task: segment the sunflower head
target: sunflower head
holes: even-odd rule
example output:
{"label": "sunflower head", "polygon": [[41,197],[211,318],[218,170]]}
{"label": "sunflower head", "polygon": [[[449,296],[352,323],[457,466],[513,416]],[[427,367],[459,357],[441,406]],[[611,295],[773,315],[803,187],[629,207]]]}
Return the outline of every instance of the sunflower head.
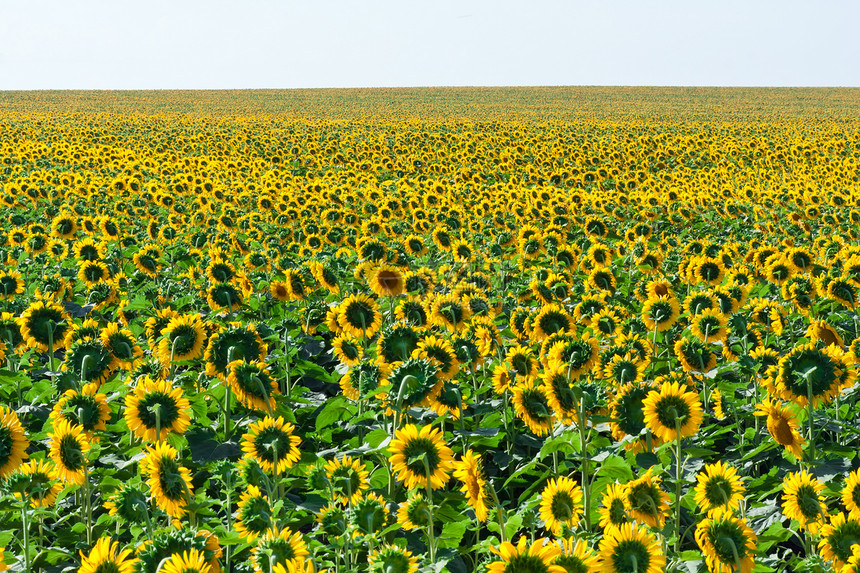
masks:
{"label": "sunflower head", "polygon": [[430,487],[437,489],[443,487],[447,482],[453,469],[453,452],[444,440],[440,430],[427,426],[419,428],[414,425],[407,425],[402,429],[396,431],[395,436],[388,448],[391,453],[390,461],[393,471],[397,473],[398,479],[404,482],[407,488],[428,487],[428,478]]}

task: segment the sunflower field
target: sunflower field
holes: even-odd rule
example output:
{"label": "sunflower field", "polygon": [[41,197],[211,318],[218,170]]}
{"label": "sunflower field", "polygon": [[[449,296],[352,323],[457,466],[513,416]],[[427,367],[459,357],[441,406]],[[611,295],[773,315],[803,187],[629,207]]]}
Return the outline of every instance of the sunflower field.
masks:
{"label": "sunflower field", "polygon": [[857,89],[454,88],[217,92],[0,92],[0,570],[95,573],[412,573],[588,573],[860,571],[860,431],[857,376],[860,360],[860,93]]}

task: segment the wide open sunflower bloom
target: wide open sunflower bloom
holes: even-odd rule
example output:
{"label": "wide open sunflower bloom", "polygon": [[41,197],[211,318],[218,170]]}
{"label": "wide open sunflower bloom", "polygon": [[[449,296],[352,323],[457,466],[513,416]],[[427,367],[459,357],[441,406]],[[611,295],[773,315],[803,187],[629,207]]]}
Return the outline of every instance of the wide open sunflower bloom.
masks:
{"label": "wide open sunflower bloom", "polygon": [[409,490],[418,487],[427,487],[429,475],[431,489],[438,489],[445,486],[453,469],[453,452],[444,440],[441,431],[428,425],[420,428],[410,424],[395,432],[395,438],[387,448],[391,454],[390,461],[393,471],[397,473],[397,478],[404,483]]}
{"label": "wide open sunflower bloom", "polygon": [[680,438],[694,436],[703,420],[703,412],[701,403],[697,394],[689,391],[676,382],[666,382],[661,385],[659,392],[651,391],[643,402],[643,410],[645,423],[651,432],[666,442],[674,441],[680,431]]}
{"label": "wide open sunflower bloom", "polygon": [[606,530],[599,546],[599,553],[601,558],[600,573],[660,573],[665,569],[666,560],[660,542],[654,534],[644,525],[632,523],[627,523]]}
{"label": "wide open sunflower bloom", "polygon": [[171,431],[180,434],[186,431],[190,423],[190,417],[188,413],[190,406],[189,400],[183,396],[181,388],[173,388],[170,382],[166,380],[153,381],[148,377],[143,377],[138,382],[133,392],[126,395],[124,416],[130,430],[141,439],[151,442],[164,440]]}
{"label": "wide open sunflower bloom", "polygon": [[544,520],[546,529],[557,537],[561,535],[563,526],[574,527],[583,512],[583,495],[581,487],[570,478],[562,476],[549,481],[540,496],[540,517]]}
{"label": "wide open sunflower bloom", "polygon": [[562,551],[557,544],[545,538],[537,538],[529,545],[527,536],[522,536],[516,545],[510,542],[503,542],[498,549],[491,546],[490,551],[502,558],[487,565],[487,573],[510,573],[524,571],[531,573],[566,573],[562,566],[553,563]]}
{"label": "wide open sunflower bloom", "polygon": [[110,537],[103,537],[96,542],[89,554],[85,555],[83,551],[80,552],[81,565],[77,573],[132,573],[138,560],[131,556],[132,551],[128,549],[121,550],[118,542],[112,541]]}
{"label": "wide open sunflower bloom", "polygon": [[242,436],[242,449],[245,453],[245,457],[255,459],[264,471],[278,475],[283,474],[299,460],[300,452],[298,447],[301,442],[301,438],[293,434],[295,426],[284,421],[283,417],[274,418],[268,415],[264,419],[253,423],[248,426],[248,432]]}

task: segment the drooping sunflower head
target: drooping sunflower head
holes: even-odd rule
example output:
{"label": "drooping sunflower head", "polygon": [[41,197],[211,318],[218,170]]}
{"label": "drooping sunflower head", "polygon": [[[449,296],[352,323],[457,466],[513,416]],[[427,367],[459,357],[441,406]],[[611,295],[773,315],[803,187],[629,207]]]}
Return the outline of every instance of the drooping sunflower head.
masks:
{"label": "drooping sunflower head", "polygon": [[81,390],[69,389],[64,393],[54,406],[49,417],[53,420],[63,418],[73,425],[82,425],[89,439],[93,439],[93,433],[98,430],[105,430],[107,422],[111,414],[106,395],[98,392],[99,384],[95,383],[85,384]]}
{"label": "drooping sunflower head", "polygon": [[80,485],[84,482],[85,465],[87,464],[87,454],[90,449],[90,444],[85,435],[83,427],[79,425],[73,425],[64,419],[59,419],[55,422],[53,433],[48,433],[51,440],[50,456],[57,469],[58,476],[62,481]]}
{"label": "drooping sunflower head", "polygon": [[397,513],[397,521],[403,529],[408,531],[425,528],[429,523],[429,513],[427,500],[423,497],[421,493],[411,492],[405,502],[401,503]]}
{"label": "drooping sunflower head", "polygon": [[386,398],[386,402],[389,407],[408,409],[415,406],[429,403],[430,398],[436,395],[441,389],[441,381],[438,375],[439,367],[431,361],[425,358],[412,357],[396,365],[388,376],[387,381],[391,386]]}
{"label": "drooping sunflower head", "polygon": [[273,526],[273,511],[267,497],[264,496],[256,486],[249,485],[246,490],[241,496],[238,506],[235,529],[245,542],[251,543]]}
{"label": "drooping sunflower head", "polygon": [[548,434],[551,430],[554,417],[552,409],[542,386],[533,381],[524,381],[513,386],[513,402],[516,415],[524,422],[535,435],[540,436]]}
{"label": "drooping sunflower head", "polygon": [[467,322],[471,315],[470,309],[458,296],[453,293],[438,296],[434,299],[431,305],[430,319],[432,323],[451,332],[458,332],[466,328]]}
{"label": "drooping sunflower head", "polygon": [[64,348],[67,343],[67,335],[71,331],[72,321],[65,311],[63,307],[51,301],[39,300],[32,303],[17,320],[21,335],[26,342],[28,346],[42,352],[48,351],[51,344],[54,349]]}
{"label": "drooping sunflower head", "polygon": [[87,382],[102,383],[110,377],[114,361],[109,351],[99,338],[85,338],[77,340],[69,345],[65,355],[65,359],[62,365],[62,370],[70,372],[78,379]]}
{"label": "drooping sunflower head", "polygon": [[[616,390],[614,397],[610,403],[610,428],[614,439],[621,440],[628,436],[637,438],[624,445],[627,450],[642,451],[647,447],[647,436],[643,435],[646,428],[644,410],[644,400],[656,386],[652,381],[640,381],[633,383],[626,383]],[[652,436],[652,447],[662,443],[662,439],[656,436]]]}
{"label": "drooping sunflower head", "polygon": [[535,339],[542,340],[556,333],[572,331],[574,325],[571,317],[559,304],[550,304],[543,306],[533,320],[532,326]]}
{"label": "drooping sunflower head", "polygon": [[693,372],[707,372],[716,367],[716,354],[707,344],[696,338],[688,338],[685,336],[678,339],[674,346],[675,353],[684,371],[688,373]]}
{"label": "drooping sunflower head", "polygon": [[161,339],[158,343],[156,352],[163,365],[167,366],[176,362],[195,360],[203,354],[203,349],[207,334],[205,326],[199,313],[191,315],[178,315],[170,317],[167,323],[160,332]]}
{"label": "drooping sunflower head", "polygon": [[832,346],[822,348],[814,343],[798,346],[793,349],[780,360],[778,365],[777,386],[782,398],[794,402],[802,407],[806,407],[810,395],[814,406],[829,403],[839,390],[844,372],[841,368],[841,350]]}
{"label": "drooping sunflower head", "polygon": [[647,328],[652,331],[662,332],[672,327],[679,317],[679,305],[677,299],[672,295],[649,296],[642,308],[642,318]]}
{"label": "drooping sunflower head", "polygon": [[243,360],[248,361],[263,360],[268,351],[268,346],[260,337],[254,324],[231,323],[211,336],[204,357],[207,363],[206,368],[206,374],[210,376],[216,376],[225,381],[228,374],[226,365],[235,360]]}
{"label": "drooping sunflower head", "polygon": [[613,528],[619,527],[629,520],[629,510],[626,493],[626,486],[616,483],[608,485],[606,490],[603,494],[601,502],[601,506],[598,511],[600,518],[599,524],[606,530]]}

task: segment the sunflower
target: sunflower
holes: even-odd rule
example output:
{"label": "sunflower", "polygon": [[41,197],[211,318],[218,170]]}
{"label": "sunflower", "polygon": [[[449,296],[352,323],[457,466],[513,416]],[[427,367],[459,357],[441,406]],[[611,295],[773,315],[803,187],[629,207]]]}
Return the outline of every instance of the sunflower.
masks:
{"label": "sunflower", "polygon": [[166,308],[164,309],[156,310],[156,315],[148,318],[144,324],[146,332],[148,345],[152,349],[156,349],[158,345],[158,340],[161,334],[172,318],[179,315],[172,309]]}
{"label": "sunflower", "polygon": [[607,291],[610,295],[614,294],[617,286],[617,281],[611,269],[607,267],[597,267],[589,273],[585,284],[590,288],[599,291]]}
{"label": "sunflower", "polygon": [[108,267],[103,261],[83,261],[78,271],[78,279],[88,287],[92,287],[98,283],[110,281],[111,276]]}
{"label": "sunflower", "polygon": [[177,450],[165,442],[159,442],[153,447],[147,446],[145,456],[140,464],[141,473],[145,476],[152,496],[158,507],[174,518],[179,519],[186,513],[185,507],[193,500],[193,494],[190,470],[182,466],[177,459],[178,455]]}
{"label": "sunflower", "polygon": [[368,571],[382,573],[416,573],[418,570],[418,562],[417,558],[413,556],[411,552],[403,548],[397,546],[385,544],[378,549],[372,550],[368,556]]}
{"label": "sunflower", "polygon": [[[647,446],[647,436],[643,435],[646,428],[644,409],[644,402],[649,393],[655,388],[654,382],[641,380],[634,383],[626,383],[617,389],[614,396],[609,405],[610,421],[610,429],[614,440],[622,440],[629,435],[637,439],[624,445],[626,450],[643,451]],[[663,442],[658,436],[652,436],[652,447],[658,445]]]}
{"label": "sunflower", "polygon": [[452,332],[458,332],[464,329],[471,314],[469,307],[462,302],[459,297],[452,293],[449,293],[444,295],[438,296],[433,300],[429,317],[432,324]]}
{"label": "sunflower", "polygon": [[64,348],[67,344],[67,338],[71,328],[72,321],[62,306],[54,302],[42,300],[37,300],[30,305],[17,320],[21,335],[28,346],[40,352],[47,352],[52,343],[54,349]]}
{"label": "sunflower", "polygon": [[339,322],[341,327],[346,334],[354,338],[371,338],[378,332],[382,325],[382,317],[378,303],[367,295],[359,293],[349,296],[339,304]]}
{"label": "sunflower", "polygon": [[666,517],[669,511],[669,495],[660,489],[661,477],[653,475],[653,467],[651,467],[641,477],[626,484],[624,494],[627,507],[633,519],[640,521],[652,527],[660,528],[664,526]]}
{"label": "sunflower", "polygon": [[108,510],[108,514],[112,517],[123,520],[128,523],[142,523],[147,517],[146,513],[149,511],[145,492],[137,487],[123,484],[118,491],[111,496],[108,500],[104,502],[103,507]]}
{"label": "sunflower", "polygon": [[112,373],[113,359],[109,351],[98,338],[82,338],[70,343],[65,354],[65,358],[60,370],[71,372],[77,380],[101,384],[109,378]]}
{"label": "sunflower", "polygon": [[[373,362],[364,359],[348,369],[346,373],[340,379],[340,386],[344,395],[351,400],[358,401],[374,390],[386,384],[391,371],[387,364],[377,360]],[[384,391],[373,395],[380,399],[385,395]]]}
{"label": "sunflower", "polygon": [[381,265],[374,269],[369,279],[370,290],[380,297],[390,297],[400,295],[404,290],[405,282],[403,274],[395,267],[387,265]]}
{"label": "sunflower", "polygon": [[604,366],[601,373],[603,379],[608,381],[617,386],[621,386],[626,383],[630,383],[634,384],[640,381],[644,375],[645,369],[645,364],[631,353],[626,353],[613,356],[611,360]]}
{"label": "sunflower", "polygon": [[599,356],[599,341],[593,337],[588,338],[567,340],[558,340],[551,345],[546,355],[546,366],[550,369],[562,367],[566,369],[570,378],[575,379],[587,372],[595,365]]}
{"label": "sunflower", "polygon": [[709,570],[713,573],[751,573],[754,565],[753,558],[755,554],[757,537],[744,520],[734,517],[732,511],[726,508],[718,508],[709,513],[707,517],[698,524],[695,534],[696,541],[703,553]]}
{"label": "sunflower", "polygon": [[845,373],[842,367],[842,351],[830,345],[820,349],[816,344],[811,343],[795,347],[779,361],[776,381],[779,392],[783,399],[794,402],[801,407],[807,407],[809,395],[815,407],[828,403],[837,395]]}
{"label": "sunflower", "polygon": [[828,561],[832,562],[835,571],[841,571],[852,555],[852,546],[860,545],[860,520],[840,512],[830,517],[828,523],[821,528],[819,546],[821,557]]}
{"label": "sunflower", "polygon": [[665,558],[660,543],[654,534],[650,533],[642,524],[626,523],[620,526],[608,529],[604,534],[599,546],[601,562],[599,572],[604,573],[660,573],[665,567]]}
{"label": "sunflower", "polygon": [[706,465],[697,475],[697,484],[695,488],[695,500],[699,508],[708,514],[722,508],[731,511],[737,510],[744,498],[745,489],[735,469],[719,461],[715,463]]}
{"label": "sunflower", "polygon": [[431,399],[438,395],[442,387],[442,381],[437,377],[438,367],[432,361],[422,358],[410,358],[397,364],[386,376],[386,381],[391,387],[385,399],[388,406],[394,406],[404,410],[419,405],[429,405]]}
{"label": "sunflower", "polygon": [[533,314],[531,309],[523,307],[520,307],[515,309],[511,312],[509,324],[510,329],[517,339],[522,340],[530,338],[531,328],[535,314]]}
{"label": "sunflower", "polygon": [[251,562],[253,569],[256,573],[269,573],[269,567],[272,567],[272,572],[277,571],[279,567],[287,567],[288,572],[293,572],[295,566],[305,561],[309,554],[305,540],[300,532],[294,532],[290,529],[273,527],[269,529],[258,538],[257,543],[252,551]]}
{"label": "sunflower", "polygon": [[242,360],[236,360],[228,364],[228,372],[227,383],[238,400],[246,408],[269,412],[273,411],[276,405],[274,396],[278,393],[278,383],[271,377],[267,364],[260,361],[247,362]]}
{"label": "sunflower", "polygon": [[810,323],[804,335],[814,343],[820,342],[826,345],[831,346],[844,347],[845,343],[834,327],[821,320],[815,320]]}
{"label": "sunflower", "polygon": [[411,424],[395,431],[395,438],[387,448],[391,455],[389,459],[393,471],[397,473],[397,478],[404,483],[409,490],[419,487],[443,488],[448,481],[450,472],[454,469],[453,452],[444,440],[441,431],[428,425],[420,428]]}
{"label": "sunflower", "polygon": [[133,333],[129,330],[121,328],[119,324],[111,323],[100,332],[100,339],[105,348],[109,351],[112,359],[111,368],[116,369],[130,370],[134,369],[138,360],[143,356],[143,352],[137,342]]}
{"label": "sunflower", "polygon": [[63,486],[58,480],[58,476],[54,464],[43,459],[37,460],[31,460],[20,466],[8,478],[7,487],[20,501],[27,501],[31,508],[48,507],[54,504],[59,493]]}
{"label": "sunflower", "polygon": [[545,370],[541,377],[542,387],[547,400],[555,415],[563,424],[571,424],[577,416],[580,402],[577,398],[577,391],[574,386],[574,380],[567,374],[571,369],[563,365]]}
{"label": "sunflower", "polygon": [[264,419],[253,423],[248,426],[248,433],[243,435],[242,448],[246,457],[255,459],[264,471],[280,475],[284,473],[298,461],[300,457],[299,445],[302,439],[293,434],[295,427],[291,424],[284,421],[283,417],[274,418],[267,415]]}
{"label": "sunflower", "polygon": [[538,370],[538,363],[532,352],[529,348],[518,345],[515,345],[508,349],[505,358],[505,362],[510,365],[511,370],[520,381],[528,381],[533,379],[537,376]]}
{"label": "sunflower", "polygon": [[188,412],[191,403],[184,396],[181,388],[173,388],[169,380],[153,380],[145,376],[138,380],[134,390],[125,396],[125,410],[124,417],[130,430],[138,437],[146,441],[163,441],[171,431],[182,435],[188,428],[191,421]]}
{"label": "sunflower", "polygon": [[799,459],[803,456],[802,448],[805,444],[805,440],[798,431],[800,424],[795,415],[788,407],[770,399],[766,399],[762,404],[757,404],[755,416],[767,416],[767,429],[774,440]]}
{"label": "sunflower", "polygon": [[223,326],[214,334],[210,337],[204,356],[206,363],[205,373],[209,376],[226,380],[228,374],[228,364],[234,360],[257,361],[262,361],[268,352],[268,345],[262,340],[253,323],[244,324],[237,322],[232,322],[227,326]]}
{"label": "sunflower", "polygon": [[674,351],[684,371],[688,373],[695,372],[707,372],[716,367],[716,354],[703,342],[697,339],[692,339],[685,337],[681,337],[675,342]]}
{"label": "sunflower", "polygon": [[599,518],[599,525],[606,530],[619,527],[628,521],[629,517],[629,508],[626,495],[626,486],[618,483],[608,485],[606,490],[603,494],[601,501],[601,506],[598,510]]}
{"label": "sunflower", "polygon": [[261,494],[258,487],[250,485],[242,494],[239,502],[234,526],[236,531],[245,543],[252,543],[260,535],[270,529],[273,524],[273,512],[268,499]]}
{"label": "sunflower", "polygon": [[320,525],[323,532],[331,538],[337,538],[343,535],[347,530],[347,517],[345,509],[339,505],[329,504],[322,508],[316,518],[316,520]]}
{"label": "sunflower", "polygon": [[554,303],[548,305],[544,305],[534,318],[532,325],[534,339],[541,341],[553,334],[561,332],[567,332],[572,330],[574,326],[573,320],[563,307]]}
{"label": "sunflower", "polygon": [[546,435],[551,431],[554,418],[552,409],[542,387],[533,381],[527,381],[513,385],[512,389],[513,395],[513,403],[516,415],[524,422],[535,435],[540,436]]}
{"label": "sunflower", "polygon": [[48,434],[51,439],[50,456],[56,467],[58,477],[63,481],[72,483],[81,486],[84,482],[87,461],[86,456],[90,449],[90,442],[86,438],[82,425],[71,425],[66,419],[58,419],[54,425],[53,432]]}
{"label": "sunflower", "polygon": [[271,296],[276,300],[285,302],[290,300],[290,291],[286,282],[278,280],[275,280],[270,283],[269,290]]}
{"label": "sunflower", "polygon": [[369,473],[359,460],[346,455],[339,460],[335,458],[326,463],[325,470],[328,481],[331,485],[331,493],[335,501],[345,504],[355,504],[370,486],[368,479]]}
{"label": "sunflower", "polygon": [[467,501],[474,511],[478,521],[484,522],[488,519],[489,505],[490,501],[487,496],[487,482],[483,472],[481,459],[470,449],[462,456],[461,460],[454,462],[454,477],[462,482],[461,491],[466,497]]}
{"label": "sunflower", "polygon": [[721,341],[725,341],[727,334],[728,318],[717,309],[708,309],[690,317],[690,328],[693,334],[703,343]]}
{"label": "sunflower", "polygon": [[213,573],[211,566],[206,560],[204,552],[195,549],[190,549],[192,550],[180,553],[173,553],[159,568],[158,573]]}
{"label": "sunflower", "polygon": [[860,468],[851,473],[848,476],[841,494],[841,499],[843,503],[853,519],[860,520]]}
{"label": "sunflower", "polygon": [[545,538],[537,538],[529,545],[527,536],[521,536],[516,546],[510,542],[503,542],[499,548],[490,547],[490,551],[502,558],[487,565],[487,573],[512,573],[526,570],[530,573],[566,573],[562,566],[554,564],[555,559],[561,554],[561,550],[557,544]]}
{"label": "sunflower", "polygon": [[235,268],[230,262],[223,260],[217,259],[210,262],[206,269],[206,275],[210,282],[215,283],[226,283],[230,282],[238,276]]}
{"label": "sunflower", "polygon": [[648,298],[642,306],[642,319],[649,330],[663,332],[669,329],[677,322],[680,311],[678,303],[678,299],[670,295],[654,296],[649,295]]}
{"label": "sunflower", "polygon": [[350,520],[355,532],[361,534],[370,536],[379,532],[387,525],[389,514],[385,500],[377,494],[372,492],[366,494],[353,505]]}
{"label": "sunflower", "polygon": [[166,367],[176,362],[194,360],[202,356],[204,344],[206,340],[206,329],[200,314],[180,315],[171,316],[160,332],[160,340],[154,350],[162,364]]}
{"label": "sunflower", "polygon": [[0,300],[10,300],[14,298],[18,295],[23,294],[25,290],[25,283],[20,273],[16,270],[4,271],[0,269]]}
{"label": "sunflower", "polygon": [[397,320],[410,325],[416,328],[422,328],[427,326],[430,321],[429,315],[424,305],[419,300],[402,300],[395,309],[395,316]]}
{"label": "sunflower", "polygon": [[544,520],[546,529],[557,537],[561,535],[563,526],[571,528],[577,524],[583,512],[583,492],[579,485],[569,478],[563,476],[550,480],[543,490],[540,496],[540,518]]}
{"label": "sunflower", "polygon": [[665,442],[675,441],[680,431],[680,438],[690,437],[696,433],[703,420],[703,412],[701,403],[697,394],[689,391],[676,382],[666,382],[661,384],[660,391],[652,390],[645,399],[643,403],[643,410],[645,423],[651,432]]}
{"label": "sunflower", "polygon": [[133,262],[138,271],[149,278],[156,278],[162,267],[159,260],[162,255],[160,247],[153,245],[146,245],[133,255]]}
{"label": "sunflower", "polygon": [[95,441],[93,435],[95,431],[101,431],[106,429],[106,424],[112,413],[105,394],[98,392],[100,384],[90,383],[83,386],[82,390],[69,389],[63,394],[54,406],[49,416],[52,422],[61,419],[65,419],[72,425],[81,425],[86,433],[88,439]]}
{"label": "sunflower", "polygon": [[210,308],[214,313],[230,313],[239,310],[243,304],[244,296],[241,290],[233,283],[214,283],[206,289],[203,293]]}
{"label": "sunflower", "polygon": [[81,565],[77,573],[133,573],[138,559],[131,557],[132,551],[127,549],[122,551],[118,542],[112,541],[110,537],[103,537],[98,540],[87,556],[80,551]]}
{"label": "sunflower", "polygon": [[449,380],[453,378],[459,370],[459,363],[455,352],[450,342],[442,338],[430,335],[420,340],[411,355],[412,358],[428,360],[437,367],[436,375],[439,380]]}
{"label": "sunflower", "polygon": [[808,529],[811,534],[815,535],[824,523],[824,518],[827,513],[824,499],[820,492],[824,489],[824,484],[807,471],[792,472],[783,479],[783,513],[787,518],[797,520],[801,529]]}
{"label": "sunflower", "polygon": [[418,347],[421,340],[421,335],[416,329],[409,325],[404,323],[399,323],[383,330],[377,342],[376,346],[377,356],[390,364],[408,359]]}

